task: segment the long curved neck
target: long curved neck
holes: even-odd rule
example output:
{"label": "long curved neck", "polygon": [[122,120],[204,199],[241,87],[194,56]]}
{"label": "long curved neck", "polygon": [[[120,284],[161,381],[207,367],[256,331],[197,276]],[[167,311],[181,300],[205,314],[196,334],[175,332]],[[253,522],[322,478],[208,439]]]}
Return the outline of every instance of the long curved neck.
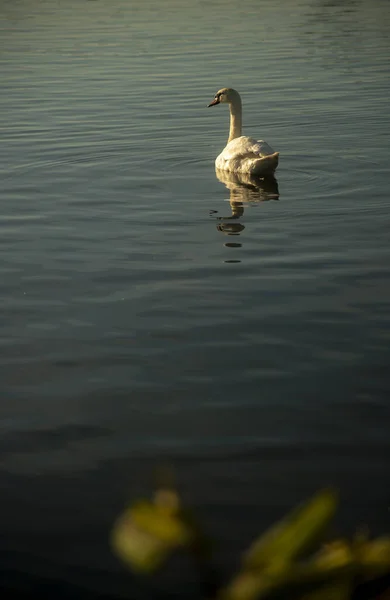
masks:
{"label": "long curved neck", "polygon": [[230,104],[230,127],[229,134],[228,143],[234,139],[241,136],[242,128],[242,105],[240,97],[237,95]]}

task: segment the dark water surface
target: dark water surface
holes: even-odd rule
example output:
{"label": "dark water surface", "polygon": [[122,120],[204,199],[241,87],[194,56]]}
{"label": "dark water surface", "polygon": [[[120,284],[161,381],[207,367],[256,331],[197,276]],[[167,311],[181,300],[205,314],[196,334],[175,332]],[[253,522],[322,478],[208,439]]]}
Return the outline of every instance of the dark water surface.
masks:
{"label": "dark water surface", "polygon": [[[237,554],[256,533],[320,485],[331,482],[340,488],[342,501],[338,526],[347,531],[362,521],[375,531],[388,526],[390,490],[388,471],[390,410],[389,399],[390,284],[389,111],[390,6],[387,0],[333,2],[316,0],[181,1],[79,0],[2,0],[0,7],[1,142],[0,149],[0,264],[1,430],[0,577],[3,587],[67,598],[100,592],[131,598],[150,596],[147,585],[134,581],[111,555],[106,541],[111,522],[128,498],[150,492],[153,466],[163,458],[174,462],[185,498],[195,506],[210,531],[221,540],[220,559],[228,572]],[[204,108],[222,86],[235,86],[243,96],[245,133],[265,139],[281,153],[277,181],[254,187],[215,177],[213,161],[227,140],[227,107]],[[185,570],[153,585],[183,596],[193,575]]]}

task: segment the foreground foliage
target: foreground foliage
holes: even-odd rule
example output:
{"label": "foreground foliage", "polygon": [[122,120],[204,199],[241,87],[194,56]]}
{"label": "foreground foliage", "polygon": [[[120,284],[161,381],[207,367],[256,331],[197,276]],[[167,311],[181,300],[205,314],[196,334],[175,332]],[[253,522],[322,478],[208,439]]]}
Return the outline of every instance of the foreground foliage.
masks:
{"label": "foreground foliage", "polygon": [[337,508],[338,500],[336,492],[328,489],[321,490],[256,539],[242,557],[240,568],[230,581],[221,586],[214,585],[213,578],[211,545],[191,513],[182,506],[178,494],[173,486],[165,485],[157,489],[153,500],[140,500],[131,505],[117,520],[112,530],[111,539],[113,550],[134,572],[149,574],[162,567],[172,553],[179,550],[191,552],[203,583],[207,597],[219,600],[267,600],[273,598],[283,600],[350,600],[358,584],[374,580],[390,573],[390,536],[370,540],[366,534],[358,533],[351,540],[339,539],[326,544],[322,543],[324,534]]}

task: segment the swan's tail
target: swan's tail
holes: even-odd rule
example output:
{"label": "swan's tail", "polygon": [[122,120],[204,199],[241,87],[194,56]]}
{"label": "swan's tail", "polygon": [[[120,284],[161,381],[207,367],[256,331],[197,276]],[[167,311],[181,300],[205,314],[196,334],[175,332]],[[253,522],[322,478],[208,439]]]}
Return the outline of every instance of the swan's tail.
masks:
{"label": "swan's tail", "polygon": [[275,153],[260,158],[252,163],[251,174],[253,175],[264,176],[273,174],[276,169],[278,165],[279,159],[279,152],[273,152]]}

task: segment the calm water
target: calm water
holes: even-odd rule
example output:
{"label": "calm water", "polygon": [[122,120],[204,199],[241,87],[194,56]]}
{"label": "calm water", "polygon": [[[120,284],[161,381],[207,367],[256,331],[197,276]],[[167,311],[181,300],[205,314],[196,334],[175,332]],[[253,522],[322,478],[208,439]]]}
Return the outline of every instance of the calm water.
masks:
{"label": "calm water", "polygon": [[[110,554],[106,539],[111,522],[128,498],[151,491],[152,469],[161,458],[173,461],[184,493],[203,518],[210,532],[221,540],[220,559],[228,570],[251,536],[319,486],[331,482],[341,488],[340,526],[345,530],[364,521],[375,530],[388,526],[389,484],[386,456],[389,450],[390,251],[389,247],[390,11],[388,0],[271,0],[225,1],[48,0],[3,0],[0,6],[1,143],[0,238],[1,363],[0,368],[1,485],[0,546],[3,586],[66,598],[100,591],[126,598],[151,597],[146,585],[133,580]],[[233,85],[243,94],[245,132],[267,140],[281,153],[277,182],[255,187],[216,179],[213,162],[227,138],[228,116],[226,106],[206,109],[216,90]],[[182,595],[193,575],[184,571],[154,585]]]}

